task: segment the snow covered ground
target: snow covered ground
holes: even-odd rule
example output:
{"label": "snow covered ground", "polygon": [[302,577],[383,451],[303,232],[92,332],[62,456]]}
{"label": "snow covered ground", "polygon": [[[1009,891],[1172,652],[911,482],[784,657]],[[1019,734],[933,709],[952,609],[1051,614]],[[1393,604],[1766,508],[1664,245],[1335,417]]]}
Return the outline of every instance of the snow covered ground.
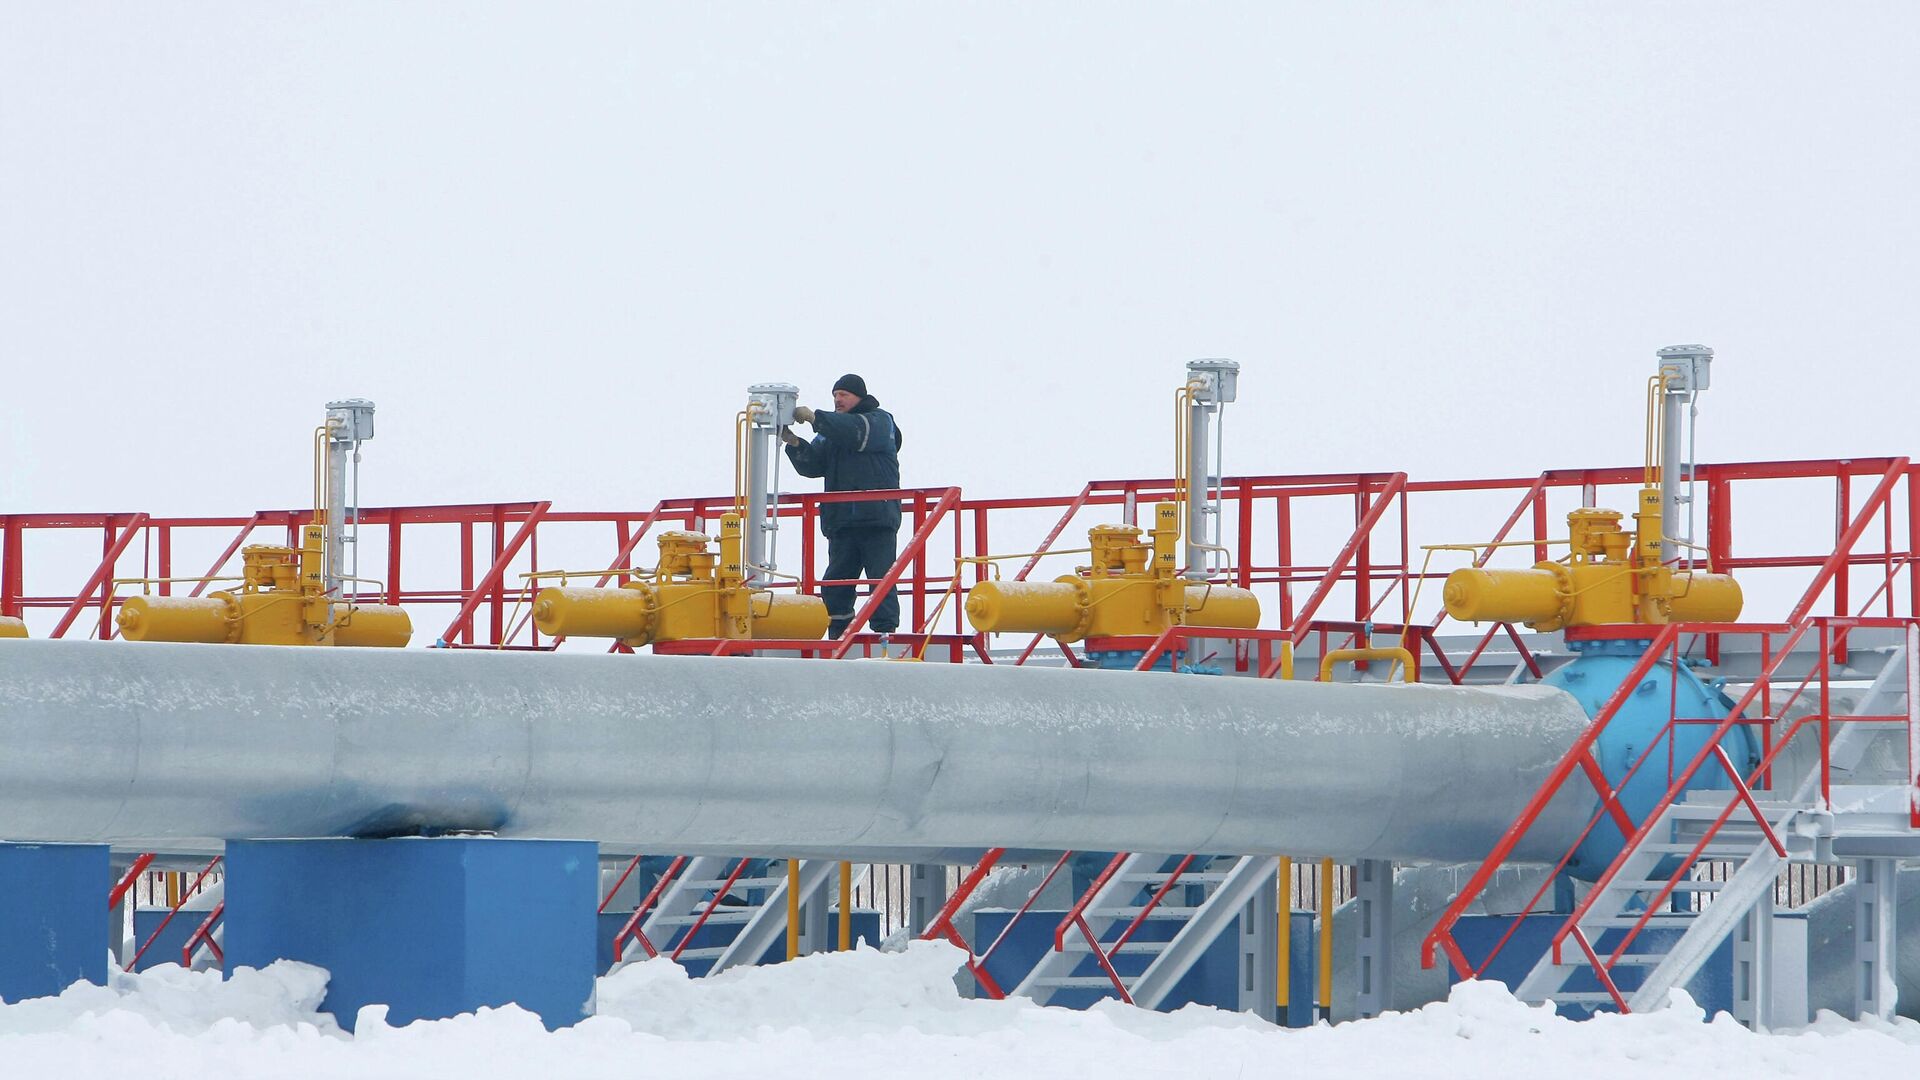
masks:
{"label": "snow covered ground", "polygon": [[600,982],[599,1015],[569,1030],[549,1034],[531,1015],[512,1008],[395,1029],[363,1016],[354,1038],[314,1010],[324,991],[325,972],[291,962],[221,978],[168,967],[139,975],[117,974],[111,987],[75,986],[59,997],[0,1006],[0,1076],[86,1077],[113,1073],[142,1076],[459,1077],[586,1077],[685,1076],[965,1078],[1226,1076],[1373,1075],[1435,1077],[1580,1077],[1901,1075],[1920,1069],[1920,1023],[1852,1024],[1829,1016],[1800,1034],[1753,1035],[1724,1016],[1708,1024],[1688,1001],[1657,1014],[1572,1023],[1515,1001],[1498,984],[1464,984],[1444,1003],[1371,1021],[1286,1032],[1231,1013],[1197,1007],[1162,1016],[1114,1004],[1082,1012],[959,998],[950,980],[960,955],[944,944],[916,943],[905,954],[839,953],[694,982],[666,960],[632,966]]}

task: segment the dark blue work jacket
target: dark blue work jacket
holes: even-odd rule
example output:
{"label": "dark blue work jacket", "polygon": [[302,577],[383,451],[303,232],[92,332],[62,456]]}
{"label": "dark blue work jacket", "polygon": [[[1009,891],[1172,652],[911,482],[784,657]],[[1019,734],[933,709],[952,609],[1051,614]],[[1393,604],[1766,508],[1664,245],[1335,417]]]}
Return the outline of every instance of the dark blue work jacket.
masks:
{"label": "dark blue work jacket", "polygon": [[[891,414],[879,408],[879,402],[869,394],[850,413],[816,412],[813,424],[816,434],[809,444],[787,447],[787,455],[801,476],[825,479],[826,492],[897,489],[900,485],[898,454],[903,439]],[[898,529],[902,517],[899,500],[873,500],[854,502],[830,502],[821,505],[822,532],[829,538],[854,529]]]}

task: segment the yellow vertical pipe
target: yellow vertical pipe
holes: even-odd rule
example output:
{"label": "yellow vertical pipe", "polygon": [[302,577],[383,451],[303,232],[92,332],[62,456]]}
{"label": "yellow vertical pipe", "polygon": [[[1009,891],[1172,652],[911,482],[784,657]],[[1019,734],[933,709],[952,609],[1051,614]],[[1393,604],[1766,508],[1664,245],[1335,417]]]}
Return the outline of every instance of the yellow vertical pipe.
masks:
{"label": "yellow vertical pipe", "polygon": [[1320,927],[1318,941],[1318,998],[1325,1018],[1330,1015],[1333,991],[1334,861],[1330,858],[1324,858],[1320,866]]}
{"label": "yellow vertical pipe", "polygon": [[[1283,856],[1280,860],[1278,874],[1278,914],[1279,930],[1277,944],[1277,972],[1276,1006],[1283,1011],[1290,1005],[1290,949],[1292,858]],[[1281,1016],[1278,1020],[1284,1024],[1287,1017]]]}
{"label": "yellow vertical pipe", "polygon": [[839,865],[839,892],[838,939],[839,951],[849,951],[852,947],[851,912],[852,872],[850,862],[842,861]]}
{"label": "yellow vertical pipe", "polygon": [[800,863],[799,859],[789,859],[787,863],[787,891],[786,898],[787,914],[786,957],[789,961],[797,959],[800,954],[800,898],[799,893]]}

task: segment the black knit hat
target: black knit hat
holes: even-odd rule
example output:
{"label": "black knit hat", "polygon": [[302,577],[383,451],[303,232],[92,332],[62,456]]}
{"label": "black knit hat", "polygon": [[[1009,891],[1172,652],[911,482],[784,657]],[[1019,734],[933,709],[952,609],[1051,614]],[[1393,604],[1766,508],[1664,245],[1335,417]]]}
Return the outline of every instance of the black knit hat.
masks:
{"label": "black knit hat", "polygon": [[867,394],[866,384],[861,376],[854,374],[845,374],[833,386],[834,391],[845,391],[858,397],[865,398]]}

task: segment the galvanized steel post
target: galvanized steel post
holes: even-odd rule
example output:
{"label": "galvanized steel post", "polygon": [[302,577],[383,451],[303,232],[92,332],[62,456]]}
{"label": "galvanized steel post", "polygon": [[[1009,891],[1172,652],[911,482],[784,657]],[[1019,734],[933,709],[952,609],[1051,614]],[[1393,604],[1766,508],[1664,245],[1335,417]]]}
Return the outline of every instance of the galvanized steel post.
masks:
{"label": "galvanized steel post", "polygon": [[799,388],[790,383],[763,383],[750,386],[745,450],[747,491],[743,527],[746,550],[746,584],[755,584],[767,579],[766,570],[775,567],[778,523],[778,475],[779,433],[793,422]]}

